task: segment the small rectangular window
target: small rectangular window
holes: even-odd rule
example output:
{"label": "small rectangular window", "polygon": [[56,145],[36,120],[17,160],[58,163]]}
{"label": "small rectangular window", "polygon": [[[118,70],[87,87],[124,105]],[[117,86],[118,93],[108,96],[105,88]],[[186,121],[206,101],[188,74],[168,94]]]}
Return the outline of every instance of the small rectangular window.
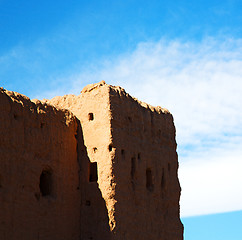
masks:
{"label": "small rectangular window", "polygon": [[94,114],[93,113],[89,113],[88,115],[88,119],[89,121],[93,121],[94,119]]}
{"label": "small rectangular window", "polygon": [[153,191],[154,187],[153,183],[153,179],[151,169],[147,168],[149,169],[146,169],[146,187],[149,191]]}
{"label": "small rectangular window", "polygon": [[135,175],[136,169],[136,160],[133,156],[133,158],[131,158],[131,178],[133,179]]}
{"label": "small rectangular window", "polygon": [[52,189],[52,172],[49,170],[43,170],[40,176],[40,181],[39,185],[40,191],[42,195],[42,196],[46,196],[51,195]]}
{"label": "small rectangular window", "polygon": [[89,182],[97,182],[98,178],[97,166],[97,162],[90,162],[89,167]]}

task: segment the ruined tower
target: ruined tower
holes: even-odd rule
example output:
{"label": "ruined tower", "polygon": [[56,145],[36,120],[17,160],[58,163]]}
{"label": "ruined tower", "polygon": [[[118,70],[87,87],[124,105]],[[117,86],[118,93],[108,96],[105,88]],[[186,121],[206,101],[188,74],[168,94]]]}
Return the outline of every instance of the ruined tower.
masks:
{"label": "ruined tower", "polygon": [[[0,199],[1,203],[11,198],[14,193],[6,195],[7,183],[5,173],[7,171],[14,172],[13,162],[17,155],[27,157],[17,164],[20,171],[28,164],[27,168],[31,173],[35,183],[26,182],[28,189],[28,205],[32,200],[36,206],[32,210],[32,218],[35,223],[34,215],[44,210],[51,222],[58,216],[60,220],[61,234],[48,235],[48,227],[44,223],[44,218],[39,218],[38,222],[43,228],[31,230],[33,235],[39,230],[39,239],[69,239],[124,240],[142,239],[183,240],[183,228],[179,216],[179,209],[180,187],[177,175],[178,163],[173,118],[169,111],[160,107],[154,107],[134,99],[120,87],[111,86],[103,82],[86,86],[80,95],[67,95],[47,100],[33,102],[23,96],[8,92],[2,90],[0,101],[11,107],[0,109],[5,114],[1,121],[1,131],[13,131],[11,136],[5,137],[7,140],[1,142],[0,149],[4,152],[2,144],[9,145],[8,149],[19,149],[15,156],[5,153],[5,158],[1,158],[1,166],[5,167],[5,172],[0,169],[0,179],[2,183],[0,190]],[[4,226],[0,225],[0,234],[4,232],[7,240],[11,239],[4,229],[19,221],[9,210],[14,201],[3,207],[6,215],[10,215]],[[10,144],[12,138],[16,139],[15,130],[6,130],[13,125],[22,131],[24,145],[19,146],[17,141]],[[47,183],[49,174],[52,179],[53,190],[49,190],[47,185],[47,196],[42,191],[41,178],[46,178]],[[29,150],[31,143],[25,141],[37,141],[43,150],[41,152],[37,147]],[[55,212],[49,214],[48,209],[54,206],[60,211],[65,210],[63,214]],[[16,195],[15,200],[15,208],[21,205],[21,201]],[[15,106],[22,109],[15,120]],[[30,223],[26,221],[22,228],[31,227]],[[15,186],[15,191],[19,190],[22,183]],[[37,172],[31,169],[36,169],[35,164],[40,165]],[[21,207],[28,212],[27,204]],[[60,226],[48,226],[54,230]],[[62,220],[67,223],[66,227],[61,224]],[[2,124],[11,118],[11,123]],[[31,127],[26,127],[25,118]],[[25,237],[17,239],[38,239]],[[14,184],[14,175],[10,184]],[[25,181],[31,181],[27,176]],[[47,232],[44,237],[43,230]],[[68,226],[73,224],[72,229]],[[34,124],[36,129],[32,130]]]}

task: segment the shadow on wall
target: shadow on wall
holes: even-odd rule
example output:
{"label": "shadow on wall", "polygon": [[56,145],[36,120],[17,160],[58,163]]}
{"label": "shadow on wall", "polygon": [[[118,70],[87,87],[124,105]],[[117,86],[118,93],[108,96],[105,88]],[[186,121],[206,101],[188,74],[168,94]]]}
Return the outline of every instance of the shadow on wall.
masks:
{"label": "shadow on wall", "polygon": [[26,97],[17,93],[6,91],[0,88],[0,186],[0,240],[10,240],[14,239],[23,240],[33,239],[44,240],[53,240],[110,239],[110,232],[108,215],[105,202],[98,187],[95,171],[97,166],[92,165],[92,175],[88,174],[90,163],[83,140],[83,135],[80,123],[70,112],[58,110],[48,104],[44,104],[39,101],[33,102]]}
{"label": "shadow on wall", "polygon": [[97,163],[91,163],[88,157],[85,145],[84,145],[82,129],[79,121],[78,131],[76,137],[78,142],[77,147],[78,160],[80,167],[80,174],[81,202],[81,239],[103,239],[107,240],[111,239],[111,233],[110,231],[108,214],[105,201],[103,198],[97,182],[98,178],[97,167]]}

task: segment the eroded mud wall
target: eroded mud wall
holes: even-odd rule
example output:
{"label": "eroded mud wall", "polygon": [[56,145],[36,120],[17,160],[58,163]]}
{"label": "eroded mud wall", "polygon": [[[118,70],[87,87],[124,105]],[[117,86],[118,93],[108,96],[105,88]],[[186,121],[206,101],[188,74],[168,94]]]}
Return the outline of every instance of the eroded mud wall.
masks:
{"label": "eroded mud wall", "polygon": [[[150,106],[134,99],[121,88],[108,85],[103,82],[85,87],[79,96],[69,95],[52,99],[50,103],[60,108],[66,108],[72,111],[81,122],[84,135],[84,143],[87,148],[89,163],[82,163],[82,181],[85,200],[82,201],[82,212],[86,223],[82,224],[84,236],[96,239],[145,239],[182,240],[183,228],[179,216],[179,209],[180,187],[177,175],[178,162],[176,150],[175,129],[172,116],[167,110]],[[90,163],[96,163],[97,175],[90,182],[90,172],[95,175],[95,166],[90,170]],[[100,223],[104,224],[100,229]]]}
{"label": "eroded mud wall", "polygon": [[175,129],[172,115],[165,109],[159,107],[155,108],[139,101],[133,98],[120,87],[110,87],[110,106],[112,118],[111,125],[111,129],[113,141],[113,147],[115,150],[115,157],[112,162],[114,171],[115,196],[116,204],[115,203],[116,239],[133,239],[146,240],[151,239],[174,240],[179,240],[183,239],[183,227],[180,221],[179,214],[179,209],[180,187],[177,175],[178,163],[176,150]]}
{"label": "eroded mud wall", "polygon": [[[1,88],[0,93],[0,204],[0,239],[3,240],[58,240],[80,240],[80,234],[81,192],[79,178],[79,166],[77,152],[77,142],[78,122],[74,116],[68,111],[64,111],[58,110],[51,106],[41,104],[40,101],[32,102],[26,97],[17,93],[6,91]],[[82,132],[78,137],[81,138]]]}
{"label": "eroded mud wall", "polygon": [[81,229],[82,239],[105,240],[111,239],[111,232],[115,225],[114,218],[114,201],[113,194],[114,196],[112,181],[113,176],[112,171],[112,163],[111,159],[114,153],[111,144],[112,140],[111,135],[111,129],[110,125],[111,120],[109,98],[109,87],[101,84],[97,87],[89,86],[85,88],[79,96],[72,95],[68,95],[61,97],[57,97],[47,102],[61,109],[69,109],[81,122],[84,139],[84,141],[88,155],[88,159],[81,162],[81,179],[82,191],[81,214]]}

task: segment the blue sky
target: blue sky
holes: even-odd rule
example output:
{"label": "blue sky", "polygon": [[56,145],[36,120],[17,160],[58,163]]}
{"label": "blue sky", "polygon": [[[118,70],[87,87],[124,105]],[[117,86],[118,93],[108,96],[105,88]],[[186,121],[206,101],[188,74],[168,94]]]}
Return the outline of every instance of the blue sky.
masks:
{"label": "blue sky", "polygon": [[[0,85],[7,89],[19,92],[33,98],[48,98],[69,93],[78,94],[85,85],[103,80],[110,84],[123,86],[129,93],[148,103],[168,108],[174,116],[177,132],[178,149],[180,166],[179,175],[182,188],[181,205],[181,214],[186,229],[185,240],[198,240],[201,235],[207,240],[241,239],[242,230],[238,228],[237,221],[241,222],[242,194],[241,188],[242,180],[241,172],[242,164],[242,114],[241,110],[242,96],[242,2],[238,0],[212,1],[171,1],[140,0],[92,1],[71,1],[0,0]],[[224,235],[219,231],[216,227],[223,229]],[[214,224],[214,229],[208,228]]]}
{"label": "blue sky", "polygon": [[213,239],[226,239],[241,240],[242,238],[241,224],[242,220],[242,211],[236,211],[238,212],[223,213],[211,215],[207,215],[187,218],[183,219],[183,224],[185,224],[185,230],[184,239],[202,240]]}

